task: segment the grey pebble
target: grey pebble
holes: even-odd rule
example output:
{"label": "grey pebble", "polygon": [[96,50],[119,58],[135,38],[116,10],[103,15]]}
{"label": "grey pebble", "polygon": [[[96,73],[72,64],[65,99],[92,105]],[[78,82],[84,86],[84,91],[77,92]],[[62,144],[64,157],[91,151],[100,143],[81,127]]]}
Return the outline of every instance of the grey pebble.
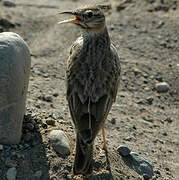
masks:
{"label": "grey pebble", "polygon": [[114,118],[112,118],[111,121],[112,124],[116,124],[116,119]]}
{"label": "grey pebble", "polygon": [[15,7],[17,5],[12,1],[8,0],[4,0],[3,3],[4,6],[11,7]]}
{"label": "grey pebble", "polygon": [[165,82],[159,82],[161,83],[157,83],[155,86],[156,89],[158,93],[163,93],[168,92],[169,88],[169,84]]}
{"label": "grey pebble", "polygon": [[55,126],[55,120],[49,119],[47,119],[46,122],[49,126],[50,125]]}
{"label": "grey pebble", "polygon": [[61,155],[65,155],[65,156],[70,154],[69,138],[68,140],[68,138],[64,132],[60,130],[53,130],[50,132],[49,139],[50,137],[50,141],[54,150]]}
{"label": "grey pebble", "polygon": [[146,99],[148,104],[151,105],[152,104],[154,99],[152,98],[154,97],[147,97],[147,99]]}
{"label": "grey pebble", "polygon": [[132,137],[130,136],[127,137],[123,140],[127,141],[131,141],[132,139]]}
{"label": "grey pebble", "polygon": [[128,156],[130,154],[131,150],[126,146],[122,146],[124,145],[120,146],[117,148],[117,150],[121,156]]}
{"label": "grey pebble", "polygon": [[15,167],[11,167],[13,168],[9,168],[6,174],[7,180],[16,180],[17,171]]}

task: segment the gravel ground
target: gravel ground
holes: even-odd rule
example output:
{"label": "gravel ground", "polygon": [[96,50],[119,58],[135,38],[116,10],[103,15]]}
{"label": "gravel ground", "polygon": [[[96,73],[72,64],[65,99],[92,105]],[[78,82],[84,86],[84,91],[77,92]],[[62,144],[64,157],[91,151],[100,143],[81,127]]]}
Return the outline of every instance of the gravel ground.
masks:
{"label": "gravel ground", "polygon": [[[119,154],[117,150],[117,146],[124,145],[129,147],[131,151],[136,152],[151,161],[154,169],[154,175],[152,179],[163,180],[179,180],[179,144],[179,27],[179,2],[172,0],[111,0],[113,9],[107,15],[106,19],[111,39],[114,43],[122,59],[121,63],[122,69],[121,81],[116,103],[114,104],[106,122],[105,127],[109,150],[107,155],[101,150],[102,144],[102,138],[100,133],[95,142],[95,160],[94,175],[89,179],[117,179],[121,180],[132,179],[145,179],[134,171],[133,171]],[[24,119],[22,139],[20,145],[5,146],[7,145],[0,146],[0,179],[4,180],[10,175],[18,180],[33,180],[37,179],[46,180],[77,179],[81,179],[81,177],[71,177],[74,157],[75,139],[75,135],[69,112],[65,95],[65,72],[66,60],[69,54],[70,46],[80,34],[80,30],[72,25],[59,25],[56,23],[66,17],[62,15],[58,15],[57,12],[66,9],[76,8],[93,1],[81,0],[39,0],[33,1],[17,0],[10,4],[4,1],[0,0],[0,32],[5,31],[12,31],[21,35],[27,42],[30,48],[32,61],[27,103],[27,111]],[[55,152],[49,140],[49,135],[52,130],[63,130],[69,139],[70,147],[70,155],[65,157],[61,156]],[[160,82],[164,85],[162,91]]]}

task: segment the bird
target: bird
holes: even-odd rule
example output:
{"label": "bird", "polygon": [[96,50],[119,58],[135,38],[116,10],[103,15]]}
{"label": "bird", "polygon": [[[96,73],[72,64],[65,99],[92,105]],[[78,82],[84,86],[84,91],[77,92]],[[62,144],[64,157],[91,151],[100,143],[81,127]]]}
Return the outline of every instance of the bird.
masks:
{"label": "bird", "polygon": [[93,160],[93,147],[94,141],[99,131],[102,129],[103,140],[104,142],[103,149],[107,150],[104,128],[104,123],[111,108],[116,99],[119,84],[121,68],[120,65],[120,58],[117,53],[115,46],[111,43],[106,24],[104,12],[111,8],[111,4],[102,4],[96,5],[89,5],[78,8],[77,9],[60,12],[60,14],[68,14],[75,17],[58,23],[63,24],[71,23],[76,25],[82,29],[81,37],[80,35],[71,47],[66,69],[66,96],[73,123],[75,127],[76,137],[76,151],[73,169],[73,174],[78,175],[87,176],[92,174],[94,161]]}

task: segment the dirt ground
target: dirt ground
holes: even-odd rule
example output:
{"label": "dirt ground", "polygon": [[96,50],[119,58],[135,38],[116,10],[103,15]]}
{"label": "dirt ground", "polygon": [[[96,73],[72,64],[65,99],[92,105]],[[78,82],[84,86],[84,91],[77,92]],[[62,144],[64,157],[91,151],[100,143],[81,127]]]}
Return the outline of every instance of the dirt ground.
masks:
{"label": "dirt ground", "polygon": [[[107,160],[105,154],[101,149],[102,145],[102,139],[101,134],[96,138],[95,145],[95,160],[94,175],[92,179],[115,179],[119,180],[134,179],[144,179],[126,165],[116,150],[119,145],[126,145],[133,151],[139,153],[151,161],[154,168],[154,175],[153,179],[162,180],[179,180],[179,20],[179,2],[172,0],[111,0],[113,9],[106,16],[106,20],[110,36],[112,41],[115,45],[121,58],[122,73],[121,77],[121,81],[116,102],[111,110],[105,125],[108,147],[109,146]],[[58,15],[57,12],[70,9],[94,2],[87,0],[35,0],[33,1],[21,0],[12,1],[17,5],[13,7],[5,6],[2,0],[0,0],[0,19],[5,18],[7,23],[0,23],[0,31],[12,31],[18,33],[23,37],[30,47],[32,63],[27,102],[27,114],[24,119],[22,140],[19,145],[5,146],[2,152],[0,152],[0,180],[5,180],[7,171],[9,167],[15,167],[17,170],[17,180],[33,180],[37,179],[46,180],[77,179],[81,177],[71,177],[74,157],[75,139],[75,135],[69,112],[65,95],[65,68],[70,46],[80,34],[80,29],[72,25],[58,25],[57,22],[68,16]],[[63,158],[56,154],[49,142],[49,132],[53,129],[59,129],[65,131],[70,140],[71,153],[67,158]],[[170,87],[168,92],[164,93],[158,93],[155,88],[155,84],[161,81],[167,82]],[[55,121],[55,125],[46,124],[47,120]]]}

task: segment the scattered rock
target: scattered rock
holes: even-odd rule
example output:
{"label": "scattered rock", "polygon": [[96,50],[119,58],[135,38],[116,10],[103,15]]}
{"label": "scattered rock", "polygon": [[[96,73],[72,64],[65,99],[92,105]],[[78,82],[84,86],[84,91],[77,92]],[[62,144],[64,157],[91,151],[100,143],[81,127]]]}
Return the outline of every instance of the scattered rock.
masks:
{"label": "scattered rock", "polygon": [[133,137],[129,136],[124,139],[127,141],[131,141],[133,139],[131,138]]}
{"label": "scattered rock", "polygon": [[163,136],[167,136],[168,135],[167,132],[163,132],[162,134]]}
{"label": "scattered rock", "polygon": [[148,0],[149,3],[153,3],[157,0]]}
{"label": "scattered rock", "polygon": [[121,156],[128,156],[130,154],[131,150],[126,146],[119,146],[117,149],[117,150]]}
{"label": "scattered rock", "polygon": [[55,120],[51,119],[47,119],[46,122],[48,125],[55,126]]}
{"label": "scattered rock", "polygon": [[11,7],[15,7],[17,5],[15,3],[9,0],[4,0],[3,3],[4,6]]}
{"label": "scattered rock", "polygon": [[168,117],[164,120],[167,121],[168,123],[172,123],[174,121],[169,117]]}
{"label": "scattered rock", "polygon": [[0,144],[0,151],[4,150],[3,149],[3,145]]}
{"label": "scattered rock", "polygon": [[168,91],[169,90],[169,86],[168,83],[164,82],[160,82],[162,83],[157,83],[155,86],[156,89],[158,93],[164,93]]}
{"label": "scattered rock", "polygon": [[46,123],[42,122],[42,127],[45,129],[47,129],[48,125]]}
{"label": "scattered rock", "polygon": [[13,168],[9,168],[6,174],[7,180],[16,180],[17,171],[15,167],[11,167]]}
{"label": "scattered rock", "polygon": [[160,169],[159,171],[158,169],[154,171],[154,173],[160,176],[161,174]]}
{"label": "scattered rock", "polygon": [[162,82],[163,82],[163,80],[162,76],[157,76],[156,79],[157,81]]}
{"label": "scattered rock", "polygon": [[141,72],[139,69],[135,68],[134,67],[133,71],[135,75],[136,76],[142,73]]}
{"label": "scattered rock", "polygon": [[61,155],[69,155],[70,153],[70,149],[69,142],[68,138],[64,132],[60,130],[52,130],[50,133],[49,137],[50,139],[51,144],[52,142],[52,147],[53,147],[55,151]]}
{"label": "scattered rock", "polygon": [[121,4],[117,6],[116,10],[119,12],[125,9],[126,7],[122,4]]}
{"label": "scattered rock", "polygon": [[116,119],[114,118],[112,118],[111,121],[112,124],[116,124]]}
{"label": "scattered rock", "polygon": [[8,29],[10,28],[14,28],[15,26],[15,24],[4,18],[1,18],[0,21],[0,25],[5,28]]}
{"label": "scattered rock", "polygon": [[43,95],[38,98],[40,99],[47,102],[53,102],[53,99],[51,95]]}
{"label": "scattered rock", "polygon": [[57,92],[53,93],[54,98],[55,97],[58,97],[60,95],[58,94],[60,93]]}
{"label": "scattered rock", "polygon": [[151,105],[152,105],[153,101],[153,97],[147,97],[147,99],[146,99],[148,104]]}

